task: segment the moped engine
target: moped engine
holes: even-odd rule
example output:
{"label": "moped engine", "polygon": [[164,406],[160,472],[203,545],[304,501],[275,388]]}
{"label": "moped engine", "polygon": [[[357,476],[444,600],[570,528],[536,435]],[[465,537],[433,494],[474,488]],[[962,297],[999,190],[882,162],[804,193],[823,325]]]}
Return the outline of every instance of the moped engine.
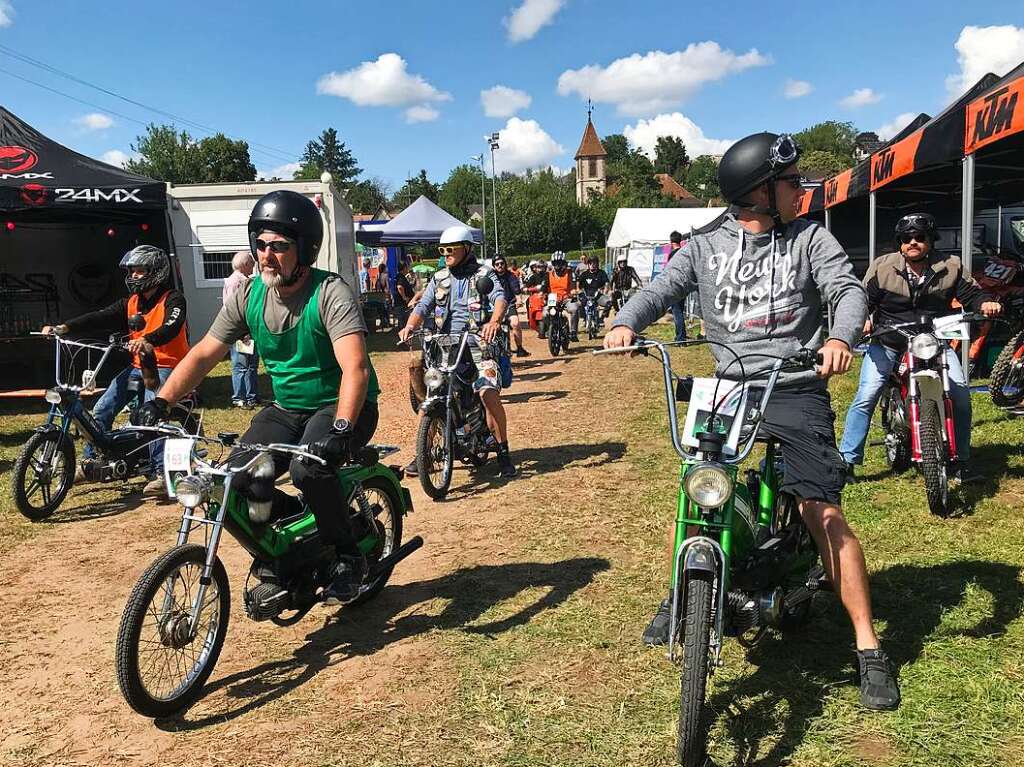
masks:
{"label": "moped engine", "polygon": [[126,480],[130,475],[131,468],[125,460],[109,461],[97,459],[85,459],[80,462],[85,479],[91,482],[109,482]]}
{"label": "moped engine", "polygon": [[750,630],[764,626],[776,628],[781,625],[785,595],[781,587],[752,594],[732,589],[727,597],[731,625],[734,633],[738,636]]}
{"label": "moped engine", "polygon": [[246,589],[244,593],[244,604],[247,617],[255,621],[268,620],[277,616],[288,607],[290,600],[289,592],[277,584],[261,582],[251,589]]}

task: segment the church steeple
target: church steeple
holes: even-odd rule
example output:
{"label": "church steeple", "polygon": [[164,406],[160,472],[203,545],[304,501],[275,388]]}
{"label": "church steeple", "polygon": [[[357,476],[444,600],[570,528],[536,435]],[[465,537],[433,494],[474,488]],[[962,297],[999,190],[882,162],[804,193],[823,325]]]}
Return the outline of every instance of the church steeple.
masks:
{"label": "church steeple", "polygon": [[604,194],[606,190],[606,181],[605,162],[607,154],[598,136],[592,121],[592,104],[588,98],[587,122],[581,142],[575,156],[576,164],[576,194],[578,204],[585,205],[589,203],[592,194]]}

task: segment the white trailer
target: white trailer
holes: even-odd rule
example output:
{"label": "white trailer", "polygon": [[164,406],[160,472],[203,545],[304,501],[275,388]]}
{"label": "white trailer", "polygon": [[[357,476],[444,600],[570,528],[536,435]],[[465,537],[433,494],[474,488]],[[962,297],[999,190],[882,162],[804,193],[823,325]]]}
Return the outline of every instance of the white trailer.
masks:
{"label": "white trailer", "polygon": [[318,268],[337,273],[358,292],[354,228],[351,209],[331,182],[330,175],[325,173],[320,181],[229,183],[185,185],[167,184],[171,248],[178,258],[187,306],[191,341],[195,343],[206,333],[220,308],[223,281],[231,272],[231,260],[237,251],[249,249],[247,224],[252,208],[260,197],[273,190],[286,189],[305,195],[316,203],[323,217],[325,236],[315,264]]}

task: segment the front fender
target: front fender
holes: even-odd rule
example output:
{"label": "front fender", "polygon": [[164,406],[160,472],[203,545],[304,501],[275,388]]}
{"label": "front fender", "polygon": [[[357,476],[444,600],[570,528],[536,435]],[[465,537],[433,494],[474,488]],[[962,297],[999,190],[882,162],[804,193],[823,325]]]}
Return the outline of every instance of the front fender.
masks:
{"label": "front fender", "polygon": [[445,408],[445,397],[435,395],[427,398],[420,406],[420,412],[425,415],[436,416],[444,414]]}
{"label": "front fender", "polygon": [[685,555],[683,563],[683,569],[684,573],[695,571],[706,572],[714,575],[717,571],[717,559],[714,550],[708,545],[702,545],[698,543],[690,546]]}
{"label": "front fender", "polygon": [[916,371],[913,375],[921,400],[931,400],[941,404],[943,397],[942,382],[938,372],[933,370]]}

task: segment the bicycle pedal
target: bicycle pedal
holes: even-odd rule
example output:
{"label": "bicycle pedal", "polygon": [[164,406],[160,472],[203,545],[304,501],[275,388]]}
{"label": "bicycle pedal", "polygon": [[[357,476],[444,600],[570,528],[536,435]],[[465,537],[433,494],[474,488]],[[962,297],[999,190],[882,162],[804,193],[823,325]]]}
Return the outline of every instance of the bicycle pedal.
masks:
{"label": "bicycle pedal", "polygon": [[833,591],[833,587],[832,583],[825,573],[824,568],[819,566],[809,574],[805,586],[810,591]]}

